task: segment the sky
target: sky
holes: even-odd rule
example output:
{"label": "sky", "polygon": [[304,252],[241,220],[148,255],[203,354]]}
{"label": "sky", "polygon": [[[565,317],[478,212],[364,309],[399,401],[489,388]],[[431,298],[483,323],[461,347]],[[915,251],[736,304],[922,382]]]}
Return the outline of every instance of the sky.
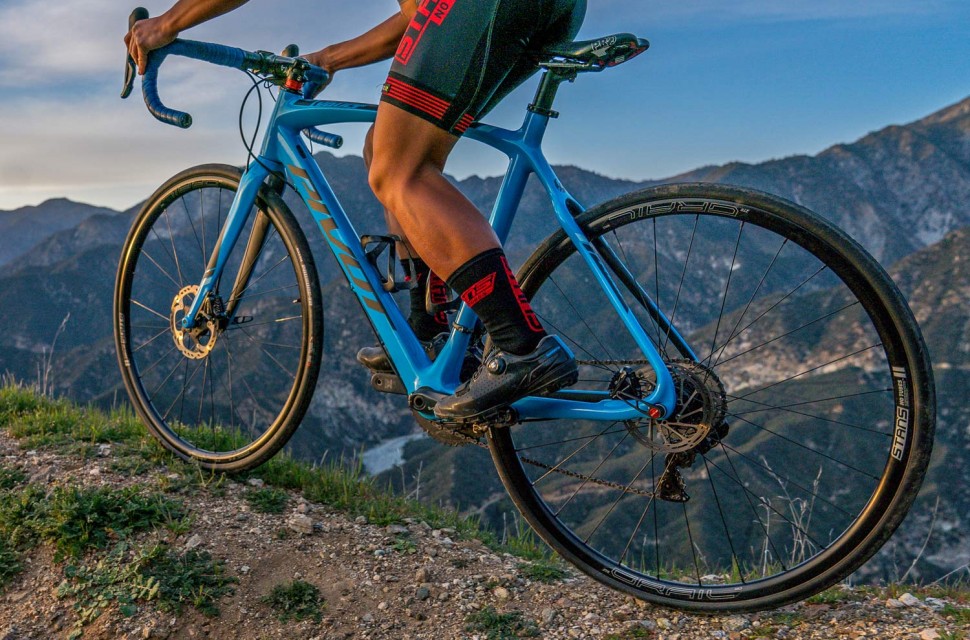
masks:
{"label": "sky", "polygon": [[[754,163],[797,154],[815,154],[836,143],[851,142],[874,130],[915,120],[970,96],[970,0],[590,0],[580,39],[628,31],[651,40],[651,50],[632,61],[599,74],[586,74],[560,90],[556,107],[563,116],[550,127],[543,149],[552,162],[579,166],[615,178],[660,179],[706,165],[737,161]],[[0,211],[61,197],[122,210],[136,204],[176,171],[201,162],[244,163],[245,155],[238,129],[239,107],[250,82],[240,73],[183,59],[165,63],[159,89],[167,104],[193,113],[195,125],[184,131],[156,122],[145,110],[138,91],[127,102],[119,99],[125,54],[122,40],[131,8],[115,0],[0,0]],[[321,0],[252,0],[237,11],[183,33],[184,38],[214,41],[249,49],[279,50],[294,41],[306,52],[357,35],[395,11],[396,0],[355,0],[346,4]],[[338,73],[325,98],[374,102],[388,68],[381,64]],[[460,143],[447,170],[455,176],[497,175],[505,168],[504,158],[472,142]],[[484,120],[502,126],[517,127],[536,86],[530,80]],[[341,152],[359,154],[365,127],[349,125],[338,130],[347,140]],[[172,1],[142,0],[152,16],[163,12]],[[249,132],[255,123],[255,109],[248,109],[244,121]]]}

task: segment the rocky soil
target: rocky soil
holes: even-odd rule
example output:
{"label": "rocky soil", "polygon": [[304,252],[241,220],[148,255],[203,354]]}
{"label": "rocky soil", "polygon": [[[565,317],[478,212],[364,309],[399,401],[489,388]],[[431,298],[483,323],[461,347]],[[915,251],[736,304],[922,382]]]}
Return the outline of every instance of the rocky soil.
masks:
{"label": "rocky soil", "polygon": [[[550,584],[528,579],[522,559],[494,552],[476,540],[457,540],[451,530],[434,530],[421,521],[379,527],[292,495],[284,514],[257,513],[244,498],[248,485],[224,480],[216,486],[192,488],[178,495],[195,516],[191,529],[176,537],[167,531],[149,534],[170,539],[176,548],[202,548],[226,562],[227,571],[239,580],[233,594],[219,600],[219,616],[208,617],[188,606],[178,615],[141,604],[134,615],[125,618],[115,606],[83,628],[83,638],[219,638],[244,639],[405,638],[656,638],[665,640],[767,638],[963,639],[970,636],[970,630],[949,612],[968,605],[942,599],[919,598],[896,591],[852,590],[775,611],[723,617],[692,616],[653,607],[611,591],[585,577],[571,574]],[[54,562],[52,550],[41,546],[28,558],[27,569],[0,593],[0,640],[67,638],[77,618],[71,599],[57,596],[58,587],[65,579],[64,564]],[[110,450],[91,462],[43,451],[25,451],[0,429],[0,461],[25,473],[33,483],[48,484],[169,487],[178,478],[163,468],[133,479],[109,471]],[[281,622],[264,599],[274,586],[300,579],[317,586],[325,601],[320,621]],[[496,615],[486,619],[480,612],[493,610]]]}

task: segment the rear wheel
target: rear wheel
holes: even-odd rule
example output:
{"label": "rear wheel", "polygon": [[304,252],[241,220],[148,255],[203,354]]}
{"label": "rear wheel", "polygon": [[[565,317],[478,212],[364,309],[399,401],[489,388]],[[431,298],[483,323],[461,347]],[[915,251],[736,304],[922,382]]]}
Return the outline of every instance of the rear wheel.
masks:
{"label": "rear wheel", "polygon": [[[659,187],[628,195],[588,211],[578,220],[611,269],[624,298],[658,346],[675,381],[679,405],[668,420],[639,419],[627,422],[540,421],[490,431],[489,441],[495,464],[514,502],[541,537],[583,571],[606,584],[657,604],[695,611],[737,611],[767,608],[807,597],[848,575],[874,554],[902,521],[918,490],[929,459],[935,416],[933,384],[925,347],[910,310],[887,275],[853,240],[801,207],[775,197],[743,189],[704,184]],[[596,390],[635,403],[651,391],[654,377],[571,244],[561,232],[547,240],[520,271],[522,286],[548,330],[560,334],[581,361],[579,388]]]}
{"label": "rear wheel", "polygon": [[322,318],[316,269],[305,238],[291,212],[275,192],[263,187],[211,296],[203,304],[197,329],[185,330],[179,324],[198,294],[198,285],[218,239],[241,178],[239,169],[221,165],[204,165],[179,173],[156,191],[137,216],[124,247],[115,288],[115,339],[122,373],[131,401],[154,435],[168,448],[184,459],[199,461],[205,468],[238,472],[258,466],[278,451],[297,428],[308,407],[318,375],[322,342]]}

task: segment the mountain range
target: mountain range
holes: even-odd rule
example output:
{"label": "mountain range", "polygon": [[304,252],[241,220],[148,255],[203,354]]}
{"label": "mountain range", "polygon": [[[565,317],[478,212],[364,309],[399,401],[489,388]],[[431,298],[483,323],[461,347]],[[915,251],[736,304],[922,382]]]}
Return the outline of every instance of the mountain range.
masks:
{"label": "mountain range", "polygon": [[[915,122],[884,128],[849,144],[836,145],[814,156],[796,156],[755,164],[736,163],[702,168],[661,181],[619,181],[573,166],[556,167],[561,182],[587,206],[635,189],[671,181],[723,182],[766,190],[807,206],[848,231],[887,267],[909,300],[921,324],[933,358],[937,380],[939,427],[932,467],[921,497],[903,529],[872,564],[871,574],[887,576],[925,548],[913,573],[931,579],[970,562],[970,495],[951,489],[970,483],[970,307],[970,212],[964,204],[970,200],[970,98]],[[0,213],[0,313],[5,329],[0,336],[0,370],[29,383],[45,378],[55,394],[108,405],[124,401],[111,332],[112,289],[121,246],[137,207],[121,212],[55,199],[41,205]],[[348,453],[415,429],[410,414],[399,397],[375,393],[353,356],[358,348],[373,342],[357,305],[338,276],[336,265],[324,250],[301,203],[287,197],[312,241],[323,286],[325,337],[324,367],[307,420],[291,444],[294,455],[309,459]],[[388,479],[405,487],[420,474],[424,497],[481,512],[498,522],[507,504],[484,452],[471,448],[447,449],[425,438],[406,445],[404,468],[389,472]],[[383,226],[380,207],[369,191],[361,158],[320,153],[317,158],[360,233],[379,233]],[[507,247],[512,262],[519,265],[552,227],[548,204],[538,185],[530,181]],[[478,207],[489,210],[502,179],[473,177],[455,182]]]}

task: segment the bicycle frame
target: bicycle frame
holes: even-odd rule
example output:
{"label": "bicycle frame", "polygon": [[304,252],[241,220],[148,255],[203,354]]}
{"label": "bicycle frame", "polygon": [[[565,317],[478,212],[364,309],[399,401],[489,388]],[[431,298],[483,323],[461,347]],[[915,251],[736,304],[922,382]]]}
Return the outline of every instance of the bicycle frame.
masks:
{"label": "bicycle frame", "polygon": [[[282,171],[307,205],[378,337],[383,344],[408,393],[423,389],[449,394],[457,387],[460,370],[477,317],[466,304],[459,307],[448,341],[432,363],[389,292],[383,289],[380,275],[366,258],[359,237],[301,136],[302,129],[328,124],[373,122],[378,108],[369,104],[305,99],[293,92],[281,91],[268,125],[260,155],[246,171],[204,275],[196,299],[182,322],[187,329],[193,326],[205,300],[221,276],[227,259],[244,227],[260,187],[271,172]],[[676,402],[672,379],[658,351],[624,299],[610,273],[608,247],[591,244],[572,214],[584,209],[561,184],[540,148],[550,115],[529,110],[522,126],[514,131],[476,122],[464,136],[500,151],[509,158],[509,166],[489,220],[499,240],[504,244],[530,174],[535,174],[551,200],[557,220],[591,270],[617,314],[656,373],[657,386],[648,397],[637,403],[611,398],[604,392],[591,400],[589,392],[563,390],[554,397],[526,397],[512,405],[520,419],[566,418],[616,421],[641,419],[647,407],[657,419],[670,414]],[[660,319],[680,344],[686,344],[642,289],[633,293],[655,319]]]}

